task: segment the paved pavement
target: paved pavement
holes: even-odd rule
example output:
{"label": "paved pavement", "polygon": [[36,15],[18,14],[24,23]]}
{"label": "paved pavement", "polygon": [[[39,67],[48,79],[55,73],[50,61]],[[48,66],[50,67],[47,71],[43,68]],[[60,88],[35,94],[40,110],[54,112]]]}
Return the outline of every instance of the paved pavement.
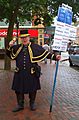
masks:
{"label": "paved pavement", "polygon": [[16,104],[16,100],[14,92],[11,89],[12,79],[13,75],[14,61],[12,63],[12,71],[7,71],[3,70],[3,63],[4,63],[1,59],[0,62],[0,99],[0,120],[79,120],[79,72],[68,66],[68,64],[64,64],[65,62],[59,64],[59,68],[57,78],[56,87],[54,96],[54,100],[51,113],[49,112],[51,97],[52,88],[53,84],[53,79],[55,71],[55,62],[52,62],[52,64],[49,63],[49,60],[47,64],[41,63],[40,64],[42,68],[42,72],[43,74],[40,79],[41,85],[41,90],[39,90],[37,94],[36,101],[37,110],[32,112],[29,108],[29,102],[28,95],[25,95],[25,108],[24,110],[17,113],[12,113],[11,111],[14,107]]}

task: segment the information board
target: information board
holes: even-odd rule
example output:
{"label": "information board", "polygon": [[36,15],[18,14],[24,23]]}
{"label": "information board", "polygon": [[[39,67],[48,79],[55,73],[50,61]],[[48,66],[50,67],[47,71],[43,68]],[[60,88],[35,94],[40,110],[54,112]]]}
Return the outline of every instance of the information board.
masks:
{"label": "information board", "polygon": [[68,41],[71,40],[75,40],[77,32],[75,31],[77,30],[76,27],[71,25],[72,21],[72,16],[73,12],[72,11],[72,7],[68,6],[69,5],[62,4],[61,8],[60,6],[58,10],[58,15],[57,20],[55,24],[56,25],[54,37],[54,41],[52,47],[53,45],[52,49],[55,50],[62,51],[66,51],[67,49]]}

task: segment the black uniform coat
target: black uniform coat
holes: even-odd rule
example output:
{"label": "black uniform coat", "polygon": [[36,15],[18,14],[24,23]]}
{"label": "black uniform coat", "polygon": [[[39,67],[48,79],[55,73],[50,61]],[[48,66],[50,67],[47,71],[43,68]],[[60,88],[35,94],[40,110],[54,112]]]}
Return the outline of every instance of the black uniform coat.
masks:
{"label": "black uniform coat", "polygon": [[27,93],[35,91],[40,89],[41,88],[40,86],[40,82],[39,77],[36,76],[33,72],[33,64],[36,64],[37,66],[37,62],[42,61],[44,59],[46,58],[44,57],[51,58],[51,54],[49,53],[40,46],[36,44],[30,44],[25,46],[21,44],[17,45],[15,45],[11,47],[10,47],[6,50],[6,54],[12,59],[16,60],[16,69],[14,75],[12,87],[12,89],[18,92],[23,93]]}

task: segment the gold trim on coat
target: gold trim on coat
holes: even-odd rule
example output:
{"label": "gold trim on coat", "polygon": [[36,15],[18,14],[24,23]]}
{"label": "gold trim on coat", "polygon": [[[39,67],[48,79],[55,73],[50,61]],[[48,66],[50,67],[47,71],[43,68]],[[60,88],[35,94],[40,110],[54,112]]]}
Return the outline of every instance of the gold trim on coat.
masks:
{"label": "gold trim on coat", "polygon": [[11,58],[11,59],[15,59],[18,55],[23,47],[23,44],[22,44],[14,55],[13,50],[12,48],[12,53],[10,54]]}
{"label": "gold trim on coat", "polygon": [[[29,50],[29,54],[30,54],[30,59],[32,63],[39,62],[43,61],[48,56],[49,52],[47,52],[47,50],[42,54],[36,57],[33,57],[33,52],[32,52],[31,46],[30,47],[31,43],[29,44],[28,49]],[[37,60],[37,59],[39,59]],[[47,53],[46,53],[47,52]],[[43,56],[44,56],[44,57]],[[42,57],[43,57],[43,58]]]}

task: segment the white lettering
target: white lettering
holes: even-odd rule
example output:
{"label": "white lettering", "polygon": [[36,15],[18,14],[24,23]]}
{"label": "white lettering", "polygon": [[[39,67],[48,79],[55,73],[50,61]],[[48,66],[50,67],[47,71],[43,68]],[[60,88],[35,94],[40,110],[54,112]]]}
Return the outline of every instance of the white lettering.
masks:
{"label": "white lettering", "polygon": [[0,32],[0,35],[5,36],[7,35],[7,32],[3,31],[4,32]]}
{"label": "white lettering", "polygon": [[13,32],[13,36],[16,36],[18,34],[15,32]]}

